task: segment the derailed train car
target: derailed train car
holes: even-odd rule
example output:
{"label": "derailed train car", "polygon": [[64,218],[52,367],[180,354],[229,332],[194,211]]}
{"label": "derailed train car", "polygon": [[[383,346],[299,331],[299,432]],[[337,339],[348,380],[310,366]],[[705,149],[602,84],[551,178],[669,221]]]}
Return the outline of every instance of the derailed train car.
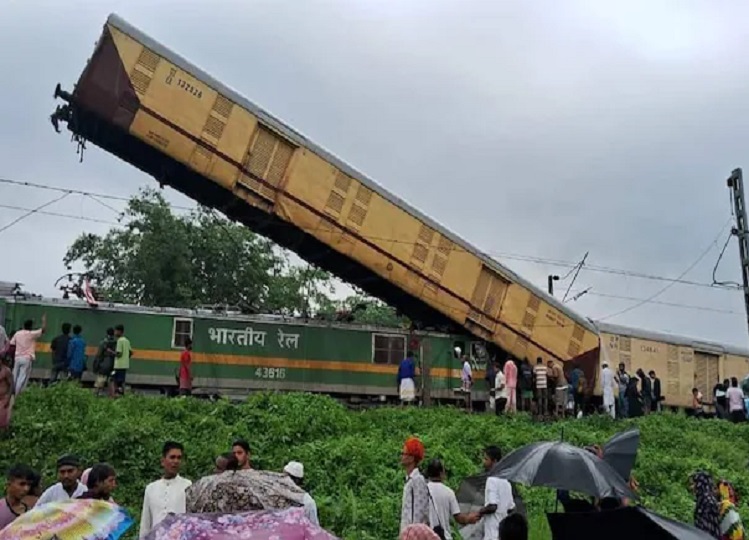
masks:
{"label": "derailed train car", "polygon": [[470,334],[496,347],[498,355],[580,361],[592,373],[599,354],[599,337],[594,325],[460,238],[212,77],[113,14],[71,94],[58,88],[55,95],[67,101],[52,117],[56,128],[63,121],[80,141],[89,141],[205,205],[217,209],[348,282],[398,308],[421,328],[452,334]]}

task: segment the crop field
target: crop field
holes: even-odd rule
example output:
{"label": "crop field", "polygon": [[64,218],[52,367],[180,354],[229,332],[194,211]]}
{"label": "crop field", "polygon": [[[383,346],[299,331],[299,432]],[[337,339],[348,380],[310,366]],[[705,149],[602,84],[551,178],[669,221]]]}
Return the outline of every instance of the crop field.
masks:
{"label": "crop field", "polygon": [[[352,412],[328,397],[299,394],[257,394],[241,405],[192,399],[168,399],[131,396],[115,401],[95,398],[90,392],[65,384],[49,389],[31,388],[21,396],[14,412],[14,437],[0,442],[0,465],[4,468],[14,462],[25,462],[43,473],[45,487],[55,481],[55,459],[62,453],[75,452],[87,462],[108,461],[118,470],[118,487],[113,497],[138,519],[144,486],[159,476],[160,447],[164,440],[173,439],[186,444],[187,461],[183,476],[193,479],[211,472],[215,456],[227,450],[232,440],[243,437],[251,442],[254,468],[279,470],[291,459],[304,462],[307,487],[318,503],[321,524],[345,540],[383,540],[396,539],[403,477],[398,465],[401,444],[408,435],[420,436],[427,447],[427,458],[441,457],[449,470],[449,484],[455,489],[462,478],[479,471],[481,451],[486,444],[497,444],[506,452],[530,442],[563,438],[578,444],[601,443],[631,422],[613,422],[606,416],[546,424],[533,423],[525,416],[498,419],[490,415],[466,413],[452,408],[430,409],[386,408]],[[688,476],[701,468],[733,481],[741,497],[741,514],[749,521],[749,467],[749,425],[736,426],[720,421],[699,421],[679,415],[664,414],[633,421],[641,428],[642,440],[635,475],[640,484],[642,503],[653,510],[690,522],[694,503],[688,490]],[[529,513],[532,539],[550,538],[543,513],[552,509],[553,493],[542,488],[522,489]]]}

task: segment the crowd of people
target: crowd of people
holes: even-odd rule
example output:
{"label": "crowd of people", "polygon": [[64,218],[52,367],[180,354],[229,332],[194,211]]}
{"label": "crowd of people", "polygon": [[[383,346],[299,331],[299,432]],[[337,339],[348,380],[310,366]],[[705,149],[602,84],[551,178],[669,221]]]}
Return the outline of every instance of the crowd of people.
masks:
{"label": "crowd of people", "polygon": [[[72,499],[95,499],[116,503],[112,498],[117,486],[117,474],[114,468],[106,463],[99,463],[84,471],[79,458],[73,455],[63,455],[57,461],[57,482],[44,490],[40,475],[28,465],[16,464],[9,468],[6,475],[5,496],[0,503],[0,530],[11,524],[14,520],[31,510],[51,503],[68,501]],[[143,538],[170,514],[181,514],[187,511],[187,491],[193,483],[180,475],[185,456],[184,446],[180,442],[166,441],[163,446],[161,457],[162,476],[145,487],[141,512],[139,537]],[[231,451],[217,457],[212,474],[216,475],[231,471],[252,470],[250,446],[245,440],[238,440],[233,443]],[[297,486],[303,490],[304,469],[302,462],[290,461],[283,469],[283,473]],[[305,516],[312,524],[319,525],[317,506],[310,494],[305,490],[302,501]]]}

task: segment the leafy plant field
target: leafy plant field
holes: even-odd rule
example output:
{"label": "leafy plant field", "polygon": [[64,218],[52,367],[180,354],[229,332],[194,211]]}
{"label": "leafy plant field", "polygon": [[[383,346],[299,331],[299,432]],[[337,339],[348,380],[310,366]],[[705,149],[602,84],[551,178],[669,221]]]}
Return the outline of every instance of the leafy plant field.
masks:
{"label": "leafy plant field", "polygon": [[[13,462],[26,462],[42,472],[46,486],[54,481],[56,456],[70,451],[78,454],[88,462],[109,461],[120,474],[115,499],[128,507],[137,519],[144,485],[159,476],[160,445],[168,438],[184,442],[188,458],[184,476],[195,478],[211,472],[215,456],[226,450],[234,438],[247,438],[253,447],[253,462],[256,468],[279,470],[291,458],[304,462],[308,486],[318,504],[322,524],[346,540],[396,539],[403,478],[398,466],[400,446],[408,435],[420,436],[427,446],[427,458],[440,457],[447,463],[452,487],[479,469],[481,450],[486,444],[498,444],[505,452],[532,441],[563,438],[578,444],[603,443],[611,434],[630,425],[601,417],[540,425],[523,416],[499,419],[488,415],[470,415],[455,409],[375,409],[355,413],[326,397],[301,394],[257,394],[243,404],[213,403],[191,399],[168,399],[132,396],[115,401],[94,398],[90,393],[66,384],[50,389],[31,388],[20,398],[14,413],[14,438],[0,442],[0,466],[6,467]],[[736,426],[717,421],[699,421],[665,413],[636,421],[643,435],[636,471],[644,504],[651,509],[690,522],[693,505],[688,489],[688,475],[700,467],[733,481],[742,496],[741,511],[748,521],[749,473],[749,426]],[[533,539],[549,538],[543,511],[551,509],[552,493],[543,489],[522,490],[528,507]]]}

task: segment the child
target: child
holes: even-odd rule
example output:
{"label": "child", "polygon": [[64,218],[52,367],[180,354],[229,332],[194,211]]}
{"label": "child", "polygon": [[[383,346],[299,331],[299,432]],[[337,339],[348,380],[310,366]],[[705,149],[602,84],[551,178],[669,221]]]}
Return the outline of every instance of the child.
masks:
{"label": "child", "polygon": [[0,530],[6,527],[18,517],[28,511],[28,506],[22,501],[29,493],[31,481],[30,479],[33,475],[33,471],[28,467],[24,465],[14,465],[8,470],[5,494],[5,498],[0,501]]}
{"label": "child", "polygon": [[0,438],[4,437],[9,432],[14,391],[12,372],[8,364],[7,357],[0,359]]}

